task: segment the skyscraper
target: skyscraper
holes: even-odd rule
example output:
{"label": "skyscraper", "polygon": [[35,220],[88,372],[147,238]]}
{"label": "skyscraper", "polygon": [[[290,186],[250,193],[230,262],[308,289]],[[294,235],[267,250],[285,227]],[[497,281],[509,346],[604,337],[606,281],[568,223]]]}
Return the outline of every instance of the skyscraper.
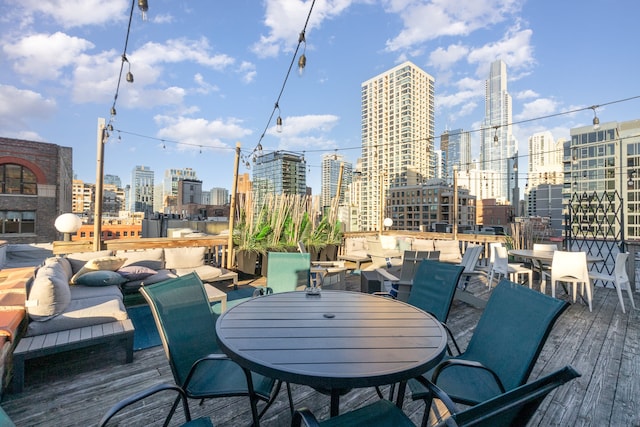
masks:
{"label": "skyscraper", "polygon": [[481,133],[480,166],[482,170],[497,172],[496,176],[499,181],[496,186],[498,197],[516,204],[517,200],[512,200],[514,194],[513,189],[516,184],[515,180],[510,179],[509,161],[516,153],[516,142],[512,132],[512,102],[511,97],[507,90],[507,71],[506,64],[500,60],[491,63],[489,76],[485,84],[485,116]]}
{"label": "skyscraper", "polygon": [[280,151],[263,154],[256,157],[256,162],[253,169],[253,190],[259,207],[267,194],[291,194],[306,195],[306,163],[303,156],[295,153]]}
{"label": "skyscraper", "polygon": [[363,231],[377,230],[381,228],[385,200],[389,188],[418,184],[433,176],[435,167],[434,144],[434,78],[411,62],[405,62],[361,84],[362,124],[362,179],[361,226]]}
{"label": "skyscraper", "polygon": [[459,171],[466,171],[472,168],[471,159],[471,137],[470,132],[465,132],[462,128],[449,131],[445,131],[440,138],[441,147],[445,161],[445,174],[443,177],[449,185],[453,185],[453,167],[457,166]]}
{"label": "skyscraper", "polygon": [[340,170],[342,165],[342,174],[340,192],[340,204],[344,204],[347,189],[352,180],[352,164],[345,161],[344,156],[335,154],[324,154],[322,158],[322,174],[321,185],[322,207],[330,207],[332,200],[336,195],[338,188],[338,182],[340,178]]}
{"label": "skyscraper", "polygon": [[154,204],[154,172],[148,167],[137,165],[132,172],[131,187],[129,198],[129,211],[134,212],[152,213]]}

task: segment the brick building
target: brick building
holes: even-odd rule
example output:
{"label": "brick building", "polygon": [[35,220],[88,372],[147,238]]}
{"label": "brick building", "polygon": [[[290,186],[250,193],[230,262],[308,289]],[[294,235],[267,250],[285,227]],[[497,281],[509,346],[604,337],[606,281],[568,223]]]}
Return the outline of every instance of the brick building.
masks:
{"label": "brick building", "polygon": [[54,226],[55,217],[72,211],[72,148],[54,144],[0,137],[0,239],[12,243],[46,243],[59,239],[59,234]]}

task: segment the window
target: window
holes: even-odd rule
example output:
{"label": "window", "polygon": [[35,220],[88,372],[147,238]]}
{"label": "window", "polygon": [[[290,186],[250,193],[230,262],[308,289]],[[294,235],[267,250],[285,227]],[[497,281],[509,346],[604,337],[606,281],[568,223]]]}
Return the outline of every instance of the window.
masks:
{"label": "window", "polygon": [[35,211],[0,211],[0,234],[35,234]]}
{"label": "window", "polygon": [[37,195],[37,184],[35,174],[30,170],[20,165],[7,163],[7,164],[0,164],[0,193],[7,194],[14,194]]}

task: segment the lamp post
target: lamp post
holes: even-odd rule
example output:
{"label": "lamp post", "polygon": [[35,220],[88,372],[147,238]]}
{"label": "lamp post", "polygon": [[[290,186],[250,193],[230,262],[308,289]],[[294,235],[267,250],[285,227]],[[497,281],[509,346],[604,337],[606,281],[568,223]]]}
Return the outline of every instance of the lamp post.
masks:
{"label": "lamp post", "polygon": [[70,213],[66,213],[58,216],[54,222],[54,226],[58,232],[63,233],[65,242],[71,241],[71,235],[75,233],[79,230],[82,225],[82,221],[76,214]]}
{"label": "lamp post", "polygon": [[93,248],[94,251],[99,251],[101,248],[101,225],[103,202],[104,165],[103,156],[104,158],[104,146],[106,142],[106,137],[105,118],[98,118],[97,140],[96,181],[94,207],[94,225]]}

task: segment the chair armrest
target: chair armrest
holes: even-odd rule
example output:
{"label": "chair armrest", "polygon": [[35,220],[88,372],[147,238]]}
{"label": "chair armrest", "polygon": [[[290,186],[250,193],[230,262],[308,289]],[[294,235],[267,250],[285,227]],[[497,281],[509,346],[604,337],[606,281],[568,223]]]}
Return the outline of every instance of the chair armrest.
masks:
{"label": "chair armrest", "polygon": [[310,427],[319,427],[320,425],[315,416],[306,408],[301,408],[294,411],[291,426],[294,427],[300,427],[303,420],[305,426]]}
{"label": "chair armrest", "polygon": [[[108,412],[103,416],[98,425],[100,427],[107,425],[108,421],[120,411],[126,407],[155,394],[160,392],[169,390],[177,392],[177,398],[182,401],[186,421],[191,421],[191,417],[186,396],[183,390],[176,385],[166,384],[159,384],[143,390],[120,401],[110,408]],[[166,421],[168,423],[172,414],[169,417]]]}
{"label": "chair armrest", "polygon": [[[427,408],[431,407],[431,403],[434,397],[435,398],[439,399],[446,408],[450,414],[456,414],[459,410],[456,405],[446,393],[431,381],[427,380],[424,376],[420,375],[414,379],[427,389],[426,395],[423,399]],[[446,424],[441,424],[442,419],[438,419],[438,426],[445,425],[449,427],[457,426],[454,420],[448,419]],[[449,422],[453,422],[453,424],[449,424]]]}
{"label": "chair armrest", "polygon": [[394,275],[382,268],[377,268],[376,267],[375,272],[382,276],[383,276],[384,279],[394,282],[398,282],[400,279]]}
{"label": "chair armrest", "polygon": [[198,368],[198,365],[204,362],[209,361],[216,361],[214,360],[223,361],[230,361],[231,359],[225,354],[214,353],[216,354],[210,354],[200,358],[193,363],[186,378],[182,387],[185,390],[187,390],[191,379],[194,374]]}
{"label": "chair armrest", "polygon": [[440,374],[446,369],[453,366],[461,366],[474,369],[480,369],[488,372],[491,374],[499,388],[502,393],[506,392],[506,391],[500,379],[494,371],[480,363],[479,362],[461,359],[448,359],[438,365],[434,370],[431,381],[435,384],[437,384],[437,380]]}

